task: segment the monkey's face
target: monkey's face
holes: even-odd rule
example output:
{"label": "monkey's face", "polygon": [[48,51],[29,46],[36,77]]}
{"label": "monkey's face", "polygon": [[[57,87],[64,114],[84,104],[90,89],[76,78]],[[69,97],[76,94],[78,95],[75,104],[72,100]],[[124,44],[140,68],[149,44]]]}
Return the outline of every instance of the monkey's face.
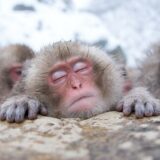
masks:
{"label": "monkey's face", "polygon": [[48,81],[49,84],[53,90],[60,98],[59,103],[59,107],[58,109],[61,114],[66,117],[77,117],[88,117],[95,114],[94,113],[98,114],[97,111],[99,107],[102,107],[102,102],[103,102],[100,90],[99,89],[95,84],[93,66],[92,62],[89,59],[85,58],[76,57],[72,57],[66,61],[59,62],[52,67]]}
{"label": "monkey's face", "polygon": [[13,65],[12,65],[10,69],[9,70],[9,76],[12,82],[14,83],[19,80],[20,80],[22,71],[22,64],[18,63]]}
{"label": "monkey's face", "polygon": [[5,47],[1,50],[0,59],[0,63],[1,67],[0,68],[0,72],[2,72],[3,78],[3,80],[2,80],[5,87],[9,89],[9,90],[12,89],[13,85],[21,78],[22,67],[25,61],[30,59],[33,58],[33,51],[28,47],[24,45],[17,44],[13,44]]}

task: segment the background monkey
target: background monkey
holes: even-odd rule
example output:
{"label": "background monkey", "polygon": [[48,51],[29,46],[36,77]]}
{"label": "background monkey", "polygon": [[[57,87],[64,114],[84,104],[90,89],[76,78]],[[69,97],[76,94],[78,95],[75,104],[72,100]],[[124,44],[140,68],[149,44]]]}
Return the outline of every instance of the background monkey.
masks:
{"label": "background monkey", "polygon": [[26,118],[31,119],[35,119],[38,114],[47,115],[47,111],[50,116],[61,117],[78,117],[87,118],[99,114],[103,112],[117,109],[118,111],[122,111],[126,115],[130,115],[133,111],[137,117],[159,115],[160,111],[159,100],[155,99],[146,89],[141,87],[133,89],[125,96],[123,95],[124,78],[118,65],[114,62],[112,58],[102,51],[94,47],[91,47],[77,43],[71,42],[60,42],[44,47],[25,67],[22,78],[15,86],[9,98],[5,100],[0,109],[0,119],[10,122],[21,122]]}
{"label": "background monkey", "polygon": [[13,87],[13,86],[16,82],[16,81],[20,79],[21,75],[22,66],[24,62],[28,59],[31,59],[33,56],[33,52],[28,46],[19,44],[14,44],[1,48],[0,53],[0,99],[1,99],[9,93]]}
{"label": "background monkey", "polygon": [[147,86],[148,90],[157,98],[160,99],[160,43],[158,43],[154,45],[150,51],[150,52],[142,63],[141,63],[139,68],[140,74],[137,79],[137,83],[144,86]]}

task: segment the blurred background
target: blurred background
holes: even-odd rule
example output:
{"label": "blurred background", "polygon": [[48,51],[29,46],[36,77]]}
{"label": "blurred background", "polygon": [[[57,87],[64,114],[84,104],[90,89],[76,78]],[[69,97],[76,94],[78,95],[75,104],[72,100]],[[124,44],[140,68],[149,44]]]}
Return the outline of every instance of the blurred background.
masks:
{"label": "blurred background", "polygon": [[131,66],[135,66],[137,61],[143,57],[146,50],[149,50],[150,46],[160,40],[160,0],[22,0],[0,0],[0,46],[7,45],[13,43],[23,43],[28,45],[37,51],[46,44],[62,40],[76,40],[95,45],[110,53],[117,53],[124,55],[127,59],[127,63]]}

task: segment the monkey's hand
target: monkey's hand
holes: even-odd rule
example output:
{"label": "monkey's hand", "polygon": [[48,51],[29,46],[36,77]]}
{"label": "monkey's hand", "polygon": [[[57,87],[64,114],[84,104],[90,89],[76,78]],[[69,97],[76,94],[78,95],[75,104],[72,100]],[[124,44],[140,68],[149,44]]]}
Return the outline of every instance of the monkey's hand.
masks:
{"label": "monkey's hand", "polygon": [[45,115],[47,115],[47,110],[45,106],[36,99],[33,98],[26,95],[22,95],[18,96],[14,96],[9,98],[5,101],[4,102],[0,107],[0,118],[1,120],[5,120],[9,122],[15,122],[19,123],[23,121],[26,117],[27,120],[27,118],[31,120],[36,119],[38,114]]}
{"label": "monkey's hand", "polygon": [[137,87],[139,88],[132,89],[120,102],[116,107],[117,111],[121,111],[123,112],[125,116],[129,116],[132,112],[134,112],[137,118],[148,117],[153,116],[160,115],[160,100],[154,98],[146,89],[142,87]]}

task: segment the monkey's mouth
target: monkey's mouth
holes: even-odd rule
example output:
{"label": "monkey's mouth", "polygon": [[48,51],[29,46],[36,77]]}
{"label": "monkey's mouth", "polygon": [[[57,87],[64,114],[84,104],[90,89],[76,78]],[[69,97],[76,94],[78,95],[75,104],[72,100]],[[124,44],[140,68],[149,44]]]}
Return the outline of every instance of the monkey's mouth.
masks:
{"label": "monkey's mouth", "polygon": [[75,98],[71,104],[70,105],[69,110],[72,111],[76,110],[79,111],[86,110],[90,108],[93,101],[90,100],[95,99],[95,96],[93,94],[89,94],[87,95],[83,95]]}
{"label": "monkey's mouth", "polygon": [[92,95],[84,95],[86,96],[82,96],[74,100],[71,105],[72,105],[81,100],[93,97]]}

